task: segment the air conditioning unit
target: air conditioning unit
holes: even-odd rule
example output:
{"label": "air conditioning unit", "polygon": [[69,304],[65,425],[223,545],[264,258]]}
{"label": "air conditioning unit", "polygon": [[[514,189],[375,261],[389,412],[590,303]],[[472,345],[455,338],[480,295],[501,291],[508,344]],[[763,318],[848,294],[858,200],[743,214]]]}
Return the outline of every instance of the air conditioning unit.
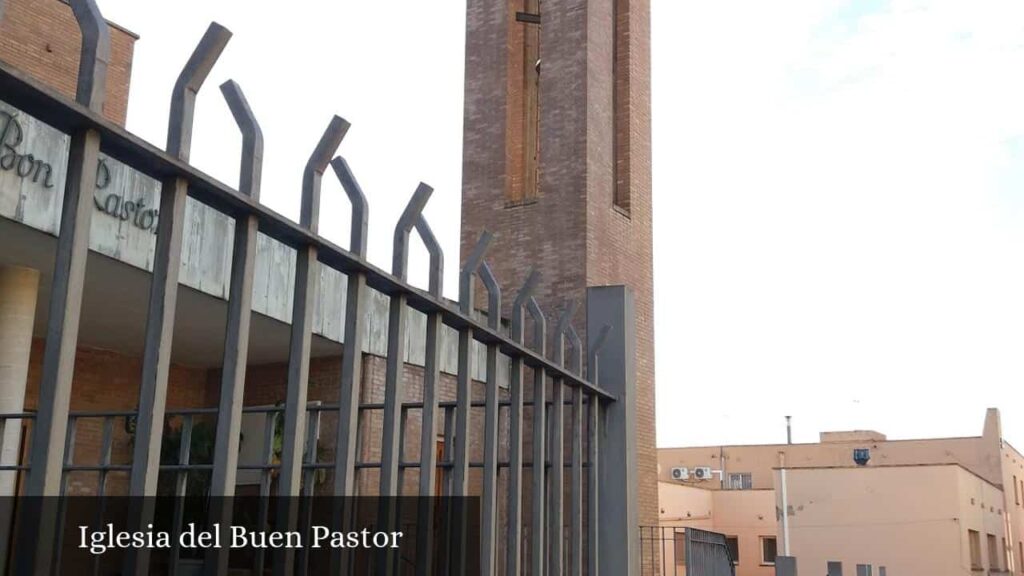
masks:
{"label": "air conditioning unit", "polygon": [[712,469],[709,467],[697,467],[692,470],[692,475],[695,479],[700,480],[710,480],[712,477]]}
{"label": "air conditioning unit", "polygon": [[671,469],[671,476],[673,480],[681,481],[689,479],[689,472],[688,468],[684,467],[675,467]]}

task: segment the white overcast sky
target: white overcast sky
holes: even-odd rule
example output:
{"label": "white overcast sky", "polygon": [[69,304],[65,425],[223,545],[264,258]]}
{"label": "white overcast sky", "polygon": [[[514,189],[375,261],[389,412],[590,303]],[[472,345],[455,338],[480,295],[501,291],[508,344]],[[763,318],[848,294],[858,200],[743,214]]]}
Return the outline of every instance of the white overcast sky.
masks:
{"label": "white overcast sky", "polygon": [[[872,428],[896,438],[980,435],[985,407],[1001,407],[1005,438],[1024,449],[1024,267],[1024,4],[1018,1],[804,0],[786,2],[653,0],[654,175],[658,441],[661,446],[784,441],[784,414],[793,415],[796,441],[814,441],[821,430]],[[341,148],[371,201],[370,259],[386,266],[394,222],[419,180],[436,187],[427,214],[448,255],[446,293],[454,297],[458,251],[465,1],[296,1],[285,4],[234,0],[100,0],[105,16],[142,35],[136,50],[128,128],[157,144],[165,139],[168,94],[177,73],[211,19],[236,33],[199,98],[192,159],[199,167],[234,186],[240,138],[216,86],[230,77],[241,84],[264,129],[266,144],[263,201],[277,211],[296,217],[302,166],[333,113],[354,124]],[[328,177],[321,233],[346,246],[348,211],[339,185]],[[412,280],[423,285],[422,266]]]}

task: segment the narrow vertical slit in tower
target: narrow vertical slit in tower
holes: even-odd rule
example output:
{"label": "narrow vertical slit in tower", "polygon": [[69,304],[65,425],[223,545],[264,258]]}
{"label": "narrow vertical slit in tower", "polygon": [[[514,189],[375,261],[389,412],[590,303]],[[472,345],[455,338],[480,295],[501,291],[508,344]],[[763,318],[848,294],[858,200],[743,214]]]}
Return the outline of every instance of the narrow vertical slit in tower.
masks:
{"label": "narrow vertical slit in tower", "polygon": [[612,49],[612,62],[613,78],[612,83],[613,137],[612,178],[614,205],[628,214],[631,206],[630,199],[630,73],[629,0],[613,0]]}
{"label": "narrow vertical slit in tower", "polygon": [[523,200],[528,202],[538,197],[539,127],[539,82],[541,63],[540,36],[540,0],[525,0],[524,6],[526,14],[536,16],[536,21],[524,23],[526,27],[524,41],[523,61],[524,101],[523,126]]}
{"label": "narrow vertical slit in tower", "polygon": [[539,149],[539,83],[540,61],[540,0],[510,0],[509,5],[510,26],[508,36],[508,56],[506,129],[506,176],[505,189],[507,206],[519,206],[533,201],[538,197]]}

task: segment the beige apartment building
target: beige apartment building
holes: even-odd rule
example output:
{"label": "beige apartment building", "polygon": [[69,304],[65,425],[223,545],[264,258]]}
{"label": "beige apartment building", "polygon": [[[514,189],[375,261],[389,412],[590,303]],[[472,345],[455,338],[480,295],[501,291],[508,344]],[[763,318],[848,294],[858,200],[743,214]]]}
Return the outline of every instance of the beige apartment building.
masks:
{"label": "beige apartment building", "polygon": [[824,574],[829,561],[842,561],[845,574],[853,574],[857,563],[886,568],[886,575],[933,575],[1024,574],[1024,456],[1002,438],[999,410],[988,409],[981,436],[893,441],[874,431],[822,432],[818,443],[664,448],[659,450],[660,526],[690,526],[727,534],[736,563],[736,576],[765,576],[773,574],[775,557],[790,552],[802,574]]}

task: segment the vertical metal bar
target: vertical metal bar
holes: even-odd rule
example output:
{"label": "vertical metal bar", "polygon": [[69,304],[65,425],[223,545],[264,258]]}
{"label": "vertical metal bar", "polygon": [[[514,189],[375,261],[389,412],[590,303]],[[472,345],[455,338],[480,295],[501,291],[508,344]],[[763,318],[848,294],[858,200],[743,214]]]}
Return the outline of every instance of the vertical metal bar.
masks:
{"label": "vertical metal bar", "polygon": [[582,388],[578,386],[573,388],[572,393],[571,424],[572,433],[571,464],[571,512],[571,541],[570,572],[571,576],[582,576],[583,572],[583,505],[582,498],[583,474],[582,461],[583,415]]}
{"label": "vertical metal bar", "polygon": [[[69,154],[69,172],[64,197],[50,302],[37,416],[31,449],[30,466],[26,477],[25,492],[27,496],[52,496],[60,493],[65,435],[69,410],[88,247],[88,241],[100,141],[98,132],[86,131],[72,136]],[[26,535],[33,541],[48,537],[50,530],[40,524],[44,531]],[[34,542],[25,542],[27,550]],[[40,542],[40,549],[48,543]]]}
{"label": "vertical metal bar", "polygon": [[521,543],[522,529],[523,423],[524,402],[523,391],[525,377],[522,359],[517,356],[512,358],[510,379],[509,436],[509,458],[507,504],[506,559],[506,575],[521,575],[522,551]]}
{"label": "vertical metal bar", "polygon": [[470,330],[459,330],[458,354],[459,374],[457,378],[457,402],[455,410],[456,423],[454,437],[455,444],[454,465],[452,471],[452,495],[457,496],[466,496],[468,489],[468,471],[469,467],[468,456],[468,424],[470,407],[467,398],[470,394],[469,384],[471,377],[468,373],[472,368],[471,343],[472,339]]}
{"label": "vertical metal bar", "polygon": [[[103,427],[101,445],[101,449],[99,461],[100,469],[98,473],[98,482],[97,493],[100,500],[97,511],[96,528],[103,526],[103,518],[105,513],[106,495],[106,489],[112,450],[113,423],[114,419],[111,415],[103,418]],[[101,555],[96,555],[93,561],[93,574],[100,574],[100,567]]]}
{"label": "vertical metal bar", "polygon": [[[52,555],[55,573],[59,574],[61,569],[64,530],[62,529],[66,516],[68,502],[66,496],[68,492],[70,478],[67,472],[64,472],[61,484],[60,495],[57,504],[56,525],[58,529],[56,536],[55,551]],[[78,418],[71,416],[69,420],[65,440],[65,457],[62,467],[67,468],[74,464],[74,451]]]}
{"label": "vertical metal bar", "polygon": [[671,528],[672,532],[673,570],[673,576],[678,576],[679,557],[677,556],[678,552],[678,547],[676,543],[677,532],[677,528]]}
{"label": "vertical metal bar", "polygon": [[[599,572],[599,538],[600,534],[599,527],[600,478],[599,459],[601,412],[600,400],[596,394],[591,394],[588,398],[588,513],[588,576],[596,576]],[[600,374],[600,351],[607,342],[611,326],[604,325],[595,339],[589,341],[588,348],[587,375],[590,382],[599,386]]]}
{"label": "vertical metal bar", "polygon": [[[69,410],[80,317],[100,141],[99,132],[84,129],[72,135],[52,284],[37,413],[31,446],[30,466],[25,480],[25,495],[32,497],[58,495],[62,485],[65,436]],[[109,28],[94,0],[72,0],[71,6],[82,36],[76,101],[97,113],[102,113],[110,48]],[[22,573],[45,573],[50,570],[56,533],[54,510],[44,505],[37,510],[29,510],[20,535],[18,571]]]}
{"label": "vertical metal bar", "polygon": [[[350,272],[347,278],[344,335],[337,429],[333,493],[335,497],[334,523],[342,530],[346,530],[353,513],[350,498],[356,494],[356,463],[358,458],[357,443],[360,422],[359,395],[361,385],[362,353],[365,325],[362,305],[366,289],[366,275],[359,272]],[[349,251],[365,261],[366,257],[368,219],[368,203],[362,190],[344,158],[339,156],[332,160],[331,165],[351,204],[351,233]],[[349,565],[351,556],[347,548],[332,550],[331,559],[331,572],[338,575]]]}
{"label": "vertical metal bar", "polygon": [[[316,246],[308,245],[297,248],[286,398],[281,464],[279,480],[280,510],[278,516],[278,530],[292,531],[297,521],[297,512],[293,500],[299,493],[303,453],[303,432],[306,418],[309,368],[314,301],[319,279]],[[320,195],[323,174],[350,126],[344,119],[334,116],[307,162],[303,176],[300,225],[313,233],[318,232]],[[294,548],[283,548],[275,555],[274,572],[275,576],[288,576],[294,572]]]}
{"label": "vertical metal bar", "polygon": [[694,556],[694,552],[692,544],[692,539],[693,529],[687,528],[684,533],[685,566],[684,573],[689,574],[696,571],[692,569],[695,567]]}
{"label": "vertical metal bar", "polygon": [[[334,496],[355,496],[355,466],[358,456],[356,447],[359,425],[359,393],[361,381],[362,357],[362,346],[365,329],[365,321],[362,308],[363,299],[366,291],[366,275],[361,273],[349,273],[348,278],[345,308],[344,343],[341,375],[334,478]],[[362,259],[366,259],[366,245],[368,210],[366,198],[344,159],[339,156],[332,161],[331,165],[342,184],[352,206],[351,238],[350,251]]]}
{"label": "vertical metal bar", "polygon": [[[397,511],[392,497],[399,495],[398,477],[400,448],[399,443],[400,408],[404,397],[404,367],[407,312],[406,308],[407,296],[401,292],[391,296],[389,316],[385,387],[379,492],[380,499],[379,514],[379,525],[381,530],[390,530],[395,524]],[[433,189],[421,182],[411,198],[398,222],[394,233],[392,274],[403,281],[407,280],[409,241],[411,232],[419,220]],[[396,554],[388,549],[380,549],[378,569],[390,573],[395,571]]]}
{"label": "vertical metal bar", "polygon": [[[231,523],[233,498],[236,484],[244,389],[248,351],[258,223],[254,215],[236,218],[224,352],[210,492],[214,506],[211,512],[211,525],[219,525],[224,538]],[[263,137],[259,126],[239,86],[232,80],[221,85],[221,90],[243,135],[243,141],[239,191],[255,200],[259,200],[262,165]],[[225,575],[227,571],[229,547],[209,548],[206,554],[207,574]]]}
{"label": "vertical metal bar", "polygon": [[[459,330],[458,341],[458,370],[456,388],[455,429],[454,438],[455,444],[454,465],[452,469],[452,494],[455,498],[468,496],[469,452],[469,427],[471,396],[471,383],[474,360],[471,348],[472,340],[472,332],[468,329]],[[465,517],[462,513],[453,518],[455,529],[453,537],[450,543],[454,553],[452,574],[465,574],[467,569],[465,544],[467,534]]]}
{"label": "vertical metal bar", "polygon": [[[172,522],[172,547],[170,553],[170,562],[169,573],[173,575],[178,573],[180,565],[180,536],[184,522],[185,501],[187,496],[188,478],[190,473],[187,468],[181,468],[176,472],[174,495],[174,512]],[[183,418],[180,439],[178,462],[179,466],[188,466],[190,462],[191,439],[193,428],[193,418],[192,414],[185,414]]]}
{"label": "vertical metal bar", "polygon": [[[523,418],[524,404],[523,400],[524,368],[523,358],[515,354],[512,358],[512,368],[510,378],[510,401],[509,414],[510,422],[509,445],[508,492],[507,514],[508,522],[506,550],[506,576],[519,576],[521,572],[522,553],[521,542],[522,526]],[[541,277],[538,271],[532,269],[519,291],[512,307],[511,339],[521,344],[524,342],[524,309]]]}
{"label": "vertical metal bar", "polygon": [[[184,213],[189,183],[183,178],[169,178],[162,183],[156,244],[148,306],[139,397],[139,405],[129,489],[129,496],[140,498],[129,512],[129,531],[139,531],[153,520],[153,499],[144,497],[155,495],[159,471],[159,458],[166,403],[167,382],[170,365],[180,266]],[[172,95],[168,132],[167,153],[183,161],[189,161],[196,95],[230,39],[231,33],[217,23],[211,23],[177,79]],[[125,555],[125,573],[148,573],[150,550],[146,548],[130,548]]]}
{"label": "vertical metal bar", "polygon": [[[380,506],[378,522],[382,530],[389,530],[393,525],[396,512],[393,498],[399,494],[398,477],[400,448],[399,444],[400,408],[405,389],[404,380],[405,337],[407,322],[406,295],[401,294],[392,296],[390,303],[385,383],[385,396],[383,420],[383,433],[379,487]],[[393,556],[388,550],[382,550],[378,570],[384,572],[386,566],[390,569],[393,565]]]}
{"label": "vertical metal bar", "polygon": [[660,565],[662,569],[663,574],[665,570],[666,557],[667,559],[666,553],[664,533],[663,528],[660,533],[661,547],[661,561]]}
{"label": "vertical metal bar", "polygon": [[[546,403],[546,372],[543,366],[534,366],[533,413],[532,496],[532,525],[531,574],[544,574],[546,560],[544,552],[546,541],[545,537],[546,437],[545,407]],[[535,298],[531,297],[526,305],[534,322],[534,348],[539,355],[545,356],[546,341],[545,318]]]}
{"label": "vertical metal bar", "polygon": [[[381,458],[380,496],[397,496],[399,442],[399,413],[404,394],[403,370],[404,366],[407,298],[405,294],[396,294],[391,297],[389,316],[382,451]],[[433,190],[424,184],[420,184],[406,208],[396,227],[395,235],[392,273],[403,281],[407,279],[409,236]],[[383,519],[390,520],[386,513]]]}
{"label": "vertical metal bar", "polygon": [[[587,402],[588,466],[588,475],[587,484],[588,504],[587,508],[588,576],[599,576],[599,558],[598,554],[599,528],[599,437],[600,408],[597,394],[590,394]],[[588,363],[588,372],[591,382],[597,384],[593,377],[596,373],[596,366],[592,363]]]}
{"label": "vertical metal bar", "polygon": [[[430,545],[434,545],[440,542],[451,542],[450,503],[447,498],[451,495],[451,475],[450,471],[451,455],[451,448],[454,442],[454,407],[446,406],[442,408],[443,424],[443,434],[441,459],[440,486],[438,492],[445,499],[441,502],[447,506],[441,516],[440,527],[440,537],[435,539]],[[443,545],[437,550],[441,555],[440,559],[435,560],[434,564],[440,567],[440,573],[449,573],[449,548]]]}
{"label": "vertical metal bar", "polygon": [[[497,370],[498,347],[489,343],[486,352],[487,371],[486,377],[483,489],[481,544],[481,571],[484,576],[492,576],[497,573],[497,552],[496,548],[498,512],[497,503],[498,477],[498,446],[499,412]],[[488,292],[488,327],[495,331],[500,329],[501,306],[500,299],[500,286],[486,262],[481,262],[478,274]]]}
{"label": "vertical metal bar", "polygon": [[400,409],[399,440],[399,449],[398,458],[400,463],[398,475],[398,485],[397,483],[398,496],[403,496],[405,488],[405,476],[406,472],[405,467],[400,464],[406,462],[405,455],[406,439],[408,423],[409,408],[403,405]]}
{"label": "vertical metal bar", "polygon": [[[457,497],[468,496],[469,457],[469,426],[472,396],[471,386],[473,370],[472,333],[471,329],[461,329],[458,336],[458,361],[456,399],[455,460],[452,476],[453,495]],[[482,260],[491,239],[490,235],[485,233],[478,242],[460,274],[460,308],[463,314],[472,315],[474,306],[473,289],[473,275]],[[456,519],[456,529],[453,543],[455,554],[454,574],[463,574],[466,570],[466,517],[460,513]]]}
{"label": "vertical metal bar", "polygon": [[[89,250],[89,229],[92,216],[92,200],[96,186],[96,167],[99,157],[99,133],[93,130],[83,130],[72,135],[68,164],[68,173],[60,216],[60,227],[53,270],[43,361],[43,372],[39,387],[39,407],[33,432],[31,464],[26,480],[25,491],[26,496],[55,496],[60,492],[63,463],[63,453],[70,406],[82,305],[82,288],[85,282],[85,268]],[[111,43],[110,31],[94,0],[75,0],[70,3],[82,35],[82,43],[76,100],[94,112],[101,113],[106,89],[106,64],[110,58]],[[34,513],[28,513],[18,548],[26,551],[18,556],[18,571],[47,573],[50,569],[55,538],[53,510],[44,504]]]}
{"label": "vertical metal bar", "polygon": [[[267,528],[269,521],[269,512],[272,476],[272,469],[273,449],[275,430],[275,424],[277,416],[276,412],[266,412],[264,421],[263,450],[261,464],[265,467],[260,471],[259,506],[257,524],[257,529],[264,532]],[[255,552],[254,567],[254,573],[258,575],[264,575],[265,553],[265,548],[257,548]]]}
{"label": "vertical metal bar", "polygon": [[[433,570],[433,540],[434,506],[430,498],[434,495],[436,479],[436,451],[434,446],[440,382],[440,334],[442,321],[439,313],[427,314],[424,374],[422,399],[421,440],[419,478],[419,496],[416,562],[416,573],[420,576],[429,576]],[[429,288],[431,295],[440,300],[442,296],[443,264],[443,252],[440,245],[422,214],[420,214],[415,227],[430,255]]]}
{"label": "vertical metal bar", "polygon": [[104,416],[101,444],[101,450],[99,463],[101,467],[99,473],[98,494],[101,498],[105,496],[107,480],[109,472],[108,467],[110,466],[112,449],[113,421],[113,416]]}
{"label": "vertical metal bar", "polygon": [[[300,532],[311,538],[312,498],[315,494],[315,484],[318,471],[315,467],[317,460],[317,440],[320,426],[321,410],[314,409],[307,416],[307,420],[304,458],[303,479],[301,487],[302,497],[301,501],[302,507],[300,520],[298,525]],[[299,574],[306,575],[309,571],[309,548],[304,546],[299,548],[297,561]],[[310,403],[318,407],[320,402]]]}
{"label": "vertical metal bar", "polygon": [[442,482],[442,496],[452,496],[451,481],[452,448],[454,444],[454,432],[455,411],[453,406],[445,406],[443,438],[444,445],[443,454],[445,466],[444,478]]}
{"label": "vertical metal bar", "polygon": [[[551,436],[551,469],[549,475],[549,494],[550,506],[549,511],[550,551],[549,574],[561,575],[563,567],[563,545],[564,541],[563,508],[564,480],[564,384],[562,378],[555,376],[552,380],[552,395],[550,432]],[[559,317],[555,330],[552,362],[561,367],[565,367],[565,346],[571,320],[576,310],[576,301],[570,300]]]}
{"label": "vertical metal bar", "polygon": [[550,516],[550,574],[561,576],[563,561],[563,503],[564,481],[564,407],[565,399],[563,379],[559,378],[552,381],[551,453],[550,457],[551,465],[549,482]]}
{"label": "vertical metal bar", "polygon": [[[68,468],[74,464],[74,456],[76,440],[78,417],[74,416],[69,416],[64,443],[64,461],[61,467]],[[68,490],[69,479],[68,472],[64,471],[62,475],[61,485],[59,494],[63,496],[67,494]]]}
{"label": "vertical metal bar", "polygon": [[109,28],[94,0],[71,0],[70,3],[80,31],[82,35],[82,41],[76,91],[76,102],[88,107],[95,112],[102,113],[106,94],[107,71],[110,54],[110,39]]}
{"label": "vertical metal bar", "polygon": [[442,323],[440,314],[429,314],[427,318],[423,394],[423,401],[419,473],[419,494],[417,520],[416,572],[418,576],[427,576],[433,573],[434,502],[431,498],[435,495],[436,485],[437,452],[436,447],[436,424],[438,407],[440,376],[440,334]]}
{"label": "vertical metal bar", "polygon": [[[581,387],[575,386],[572,391],[571,404],[571,477],[570,500],[570,546],[569,571],[572,576],[582,576],[583,568],[583,465],[583,393]],[[569,362],[569,369],[577,376],[582,375],[582,345],[578,335],[570,323],[577,307],[574,300],[570,305],[572,312],[566,311],[564,324],[564,333],[568,338],[573,354]]]}

